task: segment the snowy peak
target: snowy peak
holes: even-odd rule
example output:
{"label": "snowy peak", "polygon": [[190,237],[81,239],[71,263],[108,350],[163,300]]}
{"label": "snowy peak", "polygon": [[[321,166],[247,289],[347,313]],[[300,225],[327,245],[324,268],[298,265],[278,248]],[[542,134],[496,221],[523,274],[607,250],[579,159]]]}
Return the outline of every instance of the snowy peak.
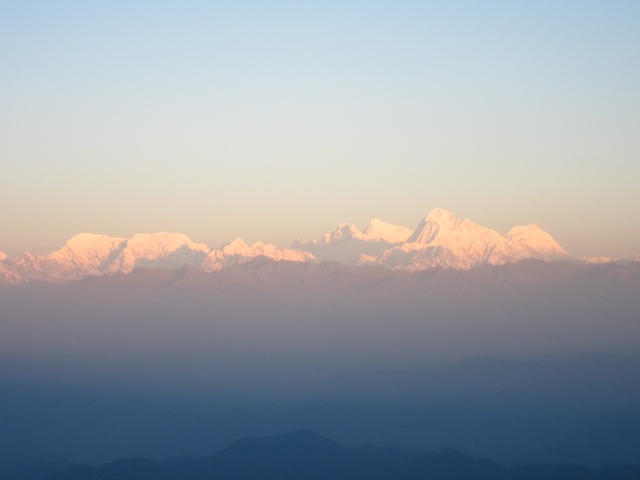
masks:
{"label": "snowy peak", "polygon": [[37,280],[56,281],[79,279],[87,275],[99,274],[100,267],[116,251],[122,246],[123,239],[104,235],[80,234],[70,238],[61,249],[45,255],[32,255],[27,252],[16,260],[12,266],[13,272],[24,278]]}
{"label": "snowy peak", "polygon": [[197,244],[185,235],[178,233],[157,232],[159,233],[141,234],[137,234],[127,240],[127,249],[135,254],[149,258],[160,258],[168,255],[180,249],[185,247],[193,251],[197,251],[206,253],[210,249],[204,244]]}
{"label": "snowy peak", "polygon": [[441,233],[446,237],[444,240],[446,242],[451,234],[455,234],[467,236],[477,236],[485,234],[492,231],[476,224],[465,218],[456,218],[450,212],[438,208],[429,213],[419,224],[413,234],[408,238],[407,243],[415,243],[428,244],[433,243]]}
{"label": "snowy peak", "polygon": [[360,232],[354,225],[346,223],[339,225],[337,229],[318,240],[294,242],[292,248],[310,253],[321,261],[335,261],[352,265],[381,265],[388,268],[419,270],[436,266],[468,269],[481,264],[503,264],[527,258],[535,258],[549,261],[565,259],[567,254],[552,237],[535,225],[515,227],[503,235],[493,230],[481,226],[465,218],[457,218],[449,211],[438,208],[432,211],[421,221],[413,233],[408,228],[392,225],[375,218],[364,231]]}
{"label": "snowy peak", "polygon": [[371,242],[382,241],[392,244],[405,242],[413,231],[405,227],[393,225],[376,218],[372,220],[362,233],[355,225],[348,223],[341,223],[333,232],[325,234],[318,240],[303,241],[299,239],[294,242],[292,248],[297,248],[312,245],[324,245],[347,242],[352,239]]}
{"label": "snowy peak", "polygon": [[439,232],[440,227],[440,223],[436,221],[430,220],[428,216],[420,222],[411,236],[407,239],[407,243],[422,243],[426,244],[431,242],[436,237]]}
{"label": "snowy peak", "polygon": [[83,275],[97,273],[97,270],[113,253],[121,248],[125,240],[121,238],[104,235],[99,235],[83,233],[70,238],[63,248],[44,257],[48,260],[74,265],[79,268]]}
{"label": "snowy peak", "polygon": [[452,213],[446,210],[439,208],[435,208],[425,217],[424,221],[430,221],[440,223],[444,223],[457,220],[461,220],[454,217]]}
{"label": "snowy peak", "polygon": [[357,227],[353,224],[343,223],[338,226],[336,230],[329,234],[325,234],[320,241],[322,243],[330,243],[339,241],[343,239],[352,238],[357,237],[360,233]]}
{"label": "snowy peak", "polygon": [[68,240],[63,248],[66,248],[73,251],[101,251],[110,250],[120,245],[124,239],[122,238],[96,234],[82,233],[77,235],[76,235]]}
{"label": "snowy peak", "polygon": [[384,222],[379,219],[373,219],[362,234],[362,239],[373,240],[383,240],[390,243],[401,243],[407,241],[413,232],[408,228],[391,224]]}
{"label": "snowy peak", "polygon": [[539,228],[536,224],[528,224],[530,225],[518,226],[513,227],[503,235],[507,237],[526,236],[537,235],[541,233],[547,235],[544,231]]}
{"label": "snowy peak", "polygon": [[75,236],[68,240],[62,248],[46,255],[31,255],[26,253],[13,263],[13,272],[28,280],[61,281],[77,280],[88,275],[100,275],[106,273],[122,272],[127,273],[138,267],[167,268],[173,269],[182,267],[187,264],[194,265],[198,264],[209,249],[205,244],[196,244],[183,234],[161,232],[150,234],[138,234],[128,239],[84,233]]}
{"label": "snowy peak", "polygon": [[307,262],[316,260],[312,254],[296,250],[286,249],[282,250],[271,244],[264,244],[261,242],[256,242],[251,248],[253,257],[260,256],[265,256],[276,261],[286,260],[287,261],[298,261]]}
{"label": "snowy peak", "polygon": [[211,250],[203,260],[199,267],[204,271],[209,272],[225,268],[237,263],[241,263],[249,261],[258,256],[265,256],[274,260],[279,261],[283,260],[287,261],[310,262],[316,261],[315,257],[307,252],[287,249],[282,250],[271,244],[264,244],[258,241],[250,247],[240,238],[236,238],[235,240],[219,249]]}
{"label": "snowy peak", "polygon": [[413,271],[437,266],[450,268],[467,269],[483,264],[497,265],[514,262],[527,258],[533,258],[548,261],[562,260],[567,258],[567,254],[551,236],[535,225],[514,227],[503,235],[493,230],[479,225],[465,218],[458,218],[446,210],[435,209],[424,218],[405,244],[384,252],[379,261],[383,266]]}
{"label": "snowy peak", "polygon": [[222,247],[222,251],[224,255],[230,255],[228,256],[239,255],[250,256],[252,251],[250,247],[246,244],[242,238],[238,237],[228,244],[227,244]]}
{"label": "snowy peak", "polygon": [[562,259],[568,257],[567,252],[555,241],[551,235],[544,231],[534,224],[523,226],[515,226],[503,235],[507,239],[517,244],[531,253],[534,258],[544,257],[548,260],[555,259]]}
{"label": "snowy peak", "polygon": [[90,262],[94,268],[102,262],[115,250],[120,249],[125,239],[103,235],[99,235],[83,233],[75,236],[68,240],[64,246],[59,250],[46,255],[45,258],[52,260],[56,259],[61,260],[65,259],[73,263],[77,263],[85,265]]}
{"label": "snowy peak", "polygon": [[332,233],[323,235],[322,239],[308,241],[298,240],[293,243],[292,249],[309,253],[320,261],[334,261],[351,265],[369,264],[386,250],[396,244],[402,243],[411,233],[409,229],[386,223],[374,218],[363,233],[355,225],[347,223],[340,224]]}
{"label": "snowy peak", "polygon": [[[351,265],[379,265],[387,268],[413,271],[436,267],[468,269],[484,264],[499,265],[529,258],[551,261],[568,260],[568,254],[551,236],[534,224],[514,227],[502,234],[463,218],[458,218],[445,209],[434,209],[421,221],[413,232],[408,228],[387,223],[376,218],[362,231],[350,223],[342,223],[333,231],[316,240],[294,242],[290,249],[280,249],[274,245],[256,242],[250,247],[241,237],[216,249],[210,249],[207,245],[194,242],[184,234],[163,232],[137,234],[127,239],[84,233],[74,236],[60,249],[46,255],[31,255],[27,253],[16,259],[7,259],[6,255],[0,253],[0,284],[17,283],[24,281],[64,281],[77,280],[89,275],[100,275],[118,272],[127,273],[138,267],[169,269],[177,269],[187,266],[210,272],[262,256],[278,261],[312,262],[333,261]],[[640,255],[634,259],[640,262]]]}
{"label": "snowy peak", "polygon": [[137,267],[176,269],[181,268],[186,265],[197,266],[209,252],[209,248],[204,244],[198,244],[194,242],[185,235],[178,233],[159,232],[147,234],[137,234],[123,242],[123,247],[115,259],[104,266],[104,270],[112,273],[117,271],[128,273]]}

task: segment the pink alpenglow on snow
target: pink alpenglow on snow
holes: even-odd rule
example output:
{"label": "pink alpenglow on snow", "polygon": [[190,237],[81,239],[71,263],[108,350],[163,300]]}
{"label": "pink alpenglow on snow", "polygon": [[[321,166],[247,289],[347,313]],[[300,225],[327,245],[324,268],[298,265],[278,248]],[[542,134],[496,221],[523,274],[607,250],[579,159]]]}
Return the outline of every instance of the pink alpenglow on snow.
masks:
{"label": "pink alpenglow on snow", "polygon": [[32,255],[28,253],[12,260],[0,253],[0,283],[9,284],[27,281],[42,281],[55,282],[79,280],[85,276],[132,272],[135,268],[178,269],[188,266],[207,272],[215,271],[262,256],[278,261],[301,262],[314,262],[333,261],[353,266],[376,265],[389,269],[416,271],[436,267],[463,269],[470,269],[483,264],[499,265],[531,258],[550,262],[570,260],[579,263],[602,263],[603,259],[571,259],[565,250],[548,234],[535,225],[517,226],[502,234],[463,218],[458,218],[446,210],[436,208],[424,218],[413,231],[406,227],[393,225],[374,218],[362,232],[353,224],[344,223],[318,240],[295,240],[290,249],[281,249],[273,245],[256,242],[250,247],[240,237],[218,248],[211,249],[207,245],[194,242],[184,234],[164,232],[134,235],[130,239],[83,233],[72,237],[60,250],[44,255]]}

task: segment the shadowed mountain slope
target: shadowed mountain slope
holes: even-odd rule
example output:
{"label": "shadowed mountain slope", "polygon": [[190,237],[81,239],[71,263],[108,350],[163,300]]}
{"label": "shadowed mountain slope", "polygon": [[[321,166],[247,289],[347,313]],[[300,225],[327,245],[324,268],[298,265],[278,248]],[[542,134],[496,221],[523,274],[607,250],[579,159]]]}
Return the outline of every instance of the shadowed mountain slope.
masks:
{"label": "shadowed mountain slope", "polygon": [[[631,480],[640,478],[640,466],[610,466],[597,470],[575,465],[506,467],[487,459],[475,459],[453,449],[446,449],[439,454],[419,453],[397,448],[381,448],[369,445],[365,448],[343,447],[308,430],[300,430],[285,434],[259,438],[245,438],[210,456],[182,464],[173,464],[142,459],[120,460],[97,467],[85,466],[71,466],[55,474],[36,479],[59,480],[194,480],[214,479],[237,480],[413,480],[423,479],[444,480]],[[27,477],[11,477],[0,473],[0,480],[26,480]]]}

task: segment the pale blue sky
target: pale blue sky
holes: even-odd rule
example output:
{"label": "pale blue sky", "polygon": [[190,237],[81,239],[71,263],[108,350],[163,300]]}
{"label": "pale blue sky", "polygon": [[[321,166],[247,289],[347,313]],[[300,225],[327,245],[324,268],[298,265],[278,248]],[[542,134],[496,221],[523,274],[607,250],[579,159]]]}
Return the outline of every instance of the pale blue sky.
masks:
{"label": "pale blue sky", "polygon": [[362,228],[374,217],[413,228],[433,208],[440,207],[500,231],[517,224],[536,223],[553,235],[571,254],[630,257],[640,252],[640,1],[537,1],[524,2],[156,2],[4,1],[0,5],[0,248],[11,255],[54,250],[79,231],[126,237],[137,232],[179,231],[215,247],[238,236],[288,246],[296,237],[315,238],[347,220]]}

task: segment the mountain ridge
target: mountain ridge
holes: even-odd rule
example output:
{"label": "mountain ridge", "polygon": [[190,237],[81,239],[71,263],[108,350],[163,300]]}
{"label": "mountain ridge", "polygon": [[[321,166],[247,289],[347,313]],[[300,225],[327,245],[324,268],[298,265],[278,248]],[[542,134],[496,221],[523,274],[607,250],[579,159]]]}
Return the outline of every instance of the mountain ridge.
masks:
{"label": "mountain ridge", "polygon": [[257,241],[250,247],[240,237],[218,248],[211,248],[203,243],[196,243],[184,234],[167,232],[141,233],[125,238],[97,234],[83,233],[73,236],[59,250],[43,255],[32,255],[27,252],[20,257],[11,259],[0,252],[0,285],[34,281],[56,282],[75,281],[90,275],[112,274],[117,272],[128,273],[140,267],[176,270],[187,265],[206,272],[214,271],[263,256],[279,261],[291,261],[309,263],[333,261],[353,266],[377,265],[392,270],[418,271],[438,267],[468,270],[485,264],[500,265],[531,258],[546,261],[573,261],[579,263],[595,263],[593,259],[575,260],[547,233],[534,224],[514,227],[502,234],[444,210],[437,208],[424,217],[413,231],[405,227],[390,224],[376,218],[361,232],[354,224],[344,223],[317,240],[295,240],[287,250]]}
{"label": "mountain ridge", "polygon": [[244,438],[211,455],[181,462],[153,461],[142,458],[122,459],[96,466],[49,462],[42,465],[21,465],[5,472],[0,472],[0,480],[85,480],[98,479],[139,480],[153,478],[166,480],[211,478],[260,479],[323,479],[339,480],[376,479],[381,480],[430,478],[442,480],[469,478],[483,478],[487,480],[533,480],[554,478],[580,480],[627,480],[640,476],[640,465],[611,466],[595,469],[579,465],[539,465],[505,466],[487,458],[477,459],[455,449],[447,448],[438,453],[411,450],[392,446],[381,447],[371,444],[355,447],[345,447],[309,430],[297,430],[282,434]]}

